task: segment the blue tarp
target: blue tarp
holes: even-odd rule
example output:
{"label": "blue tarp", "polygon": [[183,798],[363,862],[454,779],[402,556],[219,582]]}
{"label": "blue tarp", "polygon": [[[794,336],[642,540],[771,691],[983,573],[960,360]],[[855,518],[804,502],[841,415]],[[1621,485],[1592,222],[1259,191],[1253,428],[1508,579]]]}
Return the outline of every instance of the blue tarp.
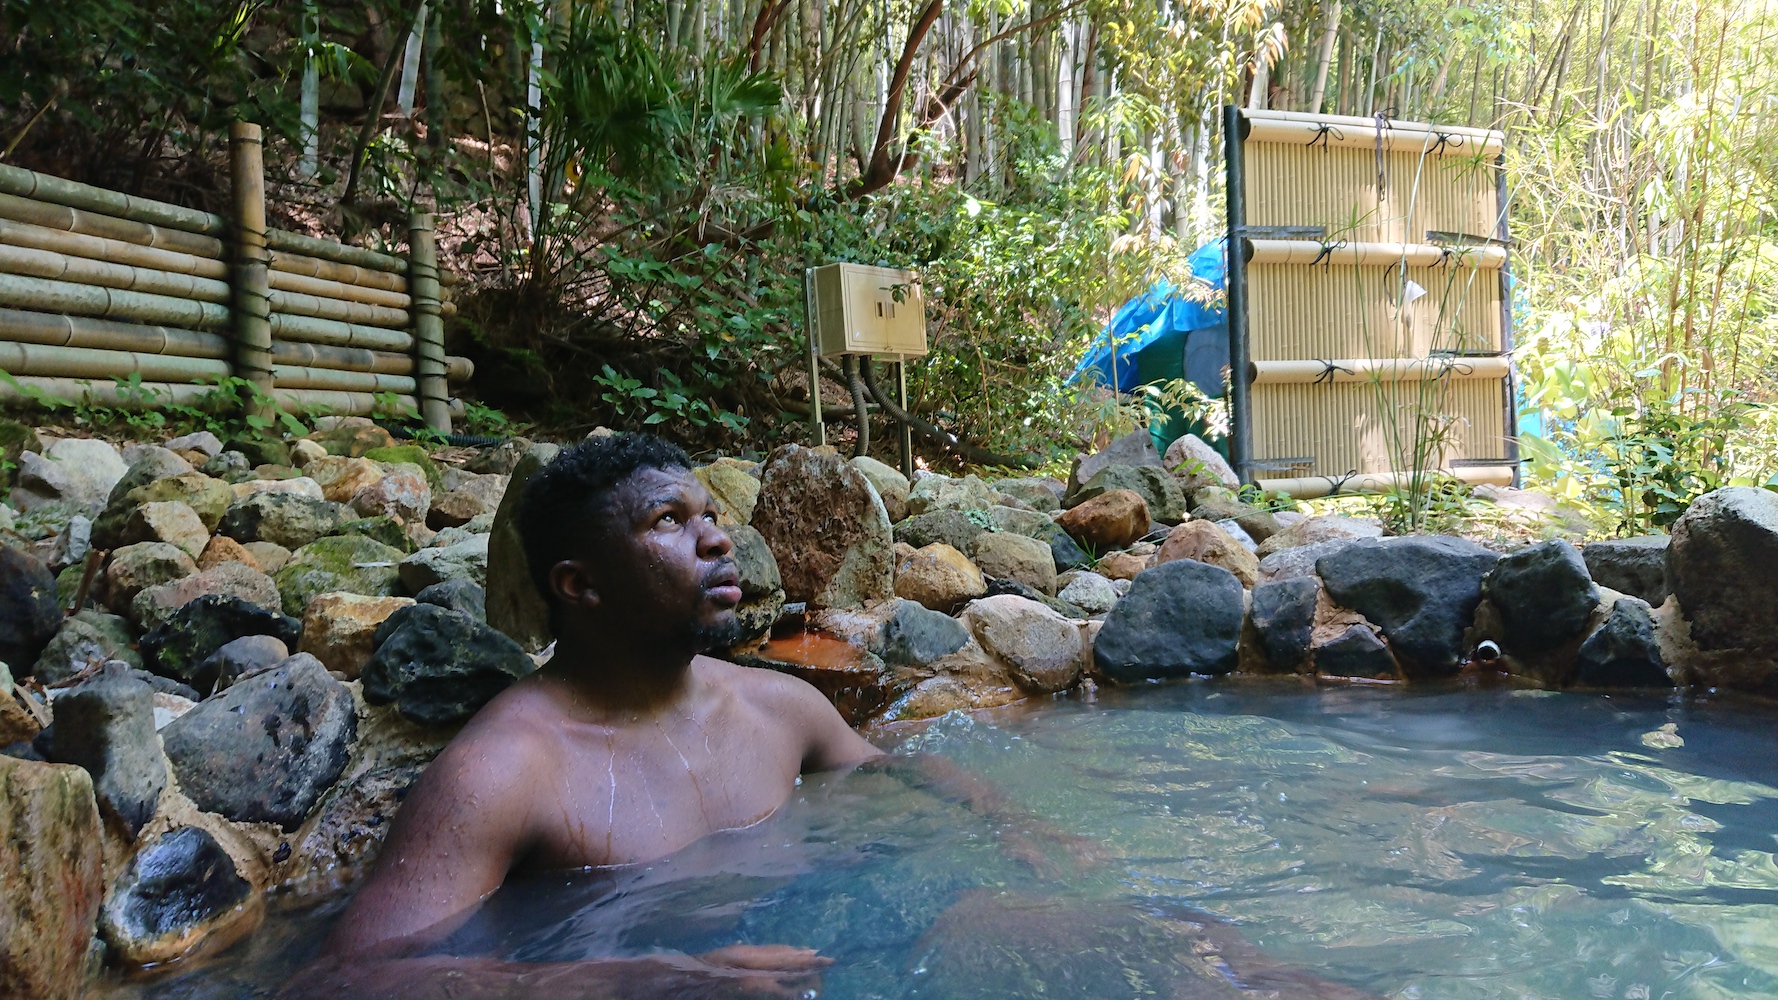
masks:
{"label": "blue tarp", "polygon": [[[1145,293],[1128,301],[1118,310],[1068,379],[1071,384],[1092,380],[1108,387],[1114,383],[1112,367],[1115,356],[1117,390],[1128,393],[1149,380],[1143,371],[1180,372],[1208,395],[1219,397],[1223,391],[1221,372],[1228,362],[1226,311],[1177,294],[1169,282],[1159,280]],[[1201,245],[1188,259],[1193,276],[1219,291],[1224,286],[1226,265],[1223,240]],[[1158,350],[1182,352],[1180,358],[1169,358],[1161,364],[1144,363],[1143,352],[1152,347]]]}

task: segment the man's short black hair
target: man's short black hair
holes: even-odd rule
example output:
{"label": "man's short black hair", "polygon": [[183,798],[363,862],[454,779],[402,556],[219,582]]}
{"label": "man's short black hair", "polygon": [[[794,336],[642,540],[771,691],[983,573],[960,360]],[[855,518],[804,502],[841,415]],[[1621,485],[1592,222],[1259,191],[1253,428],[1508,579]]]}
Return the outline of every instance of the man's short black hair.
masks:
{"label": "man's short black hair", "polygon": [[554,605],[547,574],[555,564],[597,542],[608,515],[607,501],[612,490],[638,471],[648,469],[691,469],[692,463],[680,446],[646,433],[620,433],[615,435],[590,438],[562,452],[557,458],[526,482],[517,518],[532,581],[546,601]]}

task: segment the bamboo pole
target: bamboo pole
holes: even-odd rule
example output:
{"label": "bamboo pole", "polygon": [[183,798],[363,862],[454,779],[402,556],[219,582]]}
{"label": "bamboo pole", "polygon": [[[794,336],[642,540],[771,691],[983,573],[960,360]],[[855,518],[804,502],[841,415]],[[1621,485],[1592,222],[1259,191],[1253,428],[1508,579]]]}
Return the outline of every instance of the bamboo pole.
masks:
{"label": "bamboo pole", "polygon": [[221,238],[227,230],[226,221],[218,215],[124,194],[0,163],[0,192],[16,196],[106,215],[139,223]]}
{"label": "bamboo pole", "polygon": [[414,377],[311,367],[273,364],[274,384],[282,388],[307,389],[323,389],[345,391],[414,393],[416,383]]}
{"label": "bamboo pole", "polygon": [[[121,392],[116,384],[108,381],[96,382],[69,378],[17,376],[16,381],[22,388],[46,392],[71,403],[82,401],[129,410],[137,410],[166,405],[187,405],[217,407],[223,405],[212,385],[144,382],[133,392]],[[398,411],[412,411],[418,406],[413,396],[398,395],[392,400],[393,408],[386,406],[377,394],[346,391],[284,388],[274,390],[273,398],[281,406],[294,412],[320,412],[343,416],[396,415]],[[5,382],[0,382],[0,404],[36,404],[32,396]],[[463,413],[462,401],[453,399],[451,405],[454,417]]]}
{"label": "bamboo pole", "polygon": [[198,235],[21,197],[0,192],[0,217],[53,229],[175,251],[218,260],[225,258],[222,241],[209,236]]}
{"label": "bamboo pole", "polygon": [[[1378,133],[1374,121],[1368,125],[1272,119],[1248,115],[1244,137],[1247,142],[1326,146],[1372,150],[1378,144]],[[1423,152],[1435,156],[1495,156],[1501,153],[1505,141],[1500,132],[1481,138],[1436,126],[1409,127],[1392,124],[1382,131],[1381,145],[1387,151]]]}
{"label": "bamboo pole", "polygon": [[[1376,123],[1374,117],[1282,111],[1278,110],[1243,110],[1243,116],[1251,120],[1307,123],[1313,126],[1324,123],[1342,126],[1374,127]],[[1435,123],[1391,120],[1390,125],[1391,130],[1432,131],[1484,140],[1505,138],[1500,130],[1471,126],[1447,125]]]}
{"label": "bamboo pole", "polygon": [[1250,381],[1253,385],[1343,383],[1378,381],[1420,381],[1444,378],[1498,380],[1505,378],[1509,370],[1509,360],[1503,356],[1473,357],[1439,357],[1411,358],[1253,361],[1249,363]]}
{"label": "bamboo pole", "polygon": [[276,313],[322,318],[363,325],[399,329],[409,326],[409,311],[275,289],[268,289],[268,298],[271,310]]}
{"label": "bamboo pole", "polygon": [[230,157],[233,217],[232,221],[234,292],[235,375],[244,378],[266,393],[274,386],[271,359],[272,330],[270,322],[271,304],[269,296],[262,137],[259,125],[237,121],[230,126]]}
{"label": "bamboo pole", "polygon": [[271,255],[272,270],[293,275],[330,281],[363,288],[406,294],[406,276],[336,262],[286,251],[274,250]]}
{"label": "bamboo pole", "polygon": [[1311,499],[1341,493],[1383,492],[1415,482],[1422,482],[1433,475],[1444,474],[1470,485],[1510,486],[1513,469],[1508,466],[1462,466],[1448,470],[1425,470],[1413,472],[1373,473],[1346,477],[1324,477],[1316,476],[1258,480],[1256,486],[1268,492],[1282,492],[1296,499]]}
{"label": "bamboo pole", "polygon": [[25,276],[0,274],[0,307],[8,307],[207,331],[227,329],[231,311],[223,305],[161,295]]}
{"label": "bamboo pole", "polygon": [[1491,245],[1455,246],[1377,242],[1324,243],[1312,240],[1286,240],[1248,239],[1243,241],[1246,261],[1253,264],[1336,264],[1340,265],[1430,267],[1439,266],[1470,267],[1496,271],[1505,265],[1507,253],[1504,247]]}
{"label": "bamboo pole", "polygon": [[410,297],[404,292],[397,292],[281,271],[274,264],[268,276],[271,289],[275,292],[288,292],[352,303],[381,307],[404,311],[409,307]]}
{"label": "bamboo pole", "polygon": [[380,350],[411,351],[415,340],[410,333],[312,317],[274,313],[270,318],[272,332],[275,337],[293,341]]}
{"label": "bamboo pole", "polygon": [[156,270],[68,255],[61,252],[0,244],[0,272],[157,294],[217,303],[228,303],[229,291],[227,282],[185,274]]}
{"label": "bamboo pole", "polygon": [[401,274],[406,270],[405,260],[395,255],[270,228],[265,235],[265,245],[274,251],[292,253],[336,263],[356,266],[370,270]]}
{"label": "bamboo pole", "polygon": [[413,316],[422,418],[428,427],[441,433],[450,433],[451,424],[448,402],[448,372],[445,361],[443,328],[438,299],[437,264],[432,215],[417,213],[410,218],[409,233],[410,260],[409,285],[413,299],[411,311]]}
{"label": "bamboo pole", "polygon": [[[416,362],[412,354],[406,354],[277,340],[273,344],[274,363],[283,365],[406,376],[414,374]],[[447,378],[451,381],[467,381],[473,374],[474,364],[466,357],[446,356]]]}
{"label": "bamboo pole", "polygon": [[0,309],[0,339],[21,343],[90,348],[211,359],[226,359],[230,355],[227,338],[216,334],[172,328],[122,323],[60,314],[7,309]]}
{"label": "bamboo pole", "polygon": [[32,224],[0,219],[0,244],[57,252],[73,256],[213,279],[227,280],[227,265],[220,260],[101,237],[85,235]]}
{"label": "bamboo pole", "polygon": [[0,369],[14,375],[109,379],[138,374],[146,381],[194,381],[202,379],[222,379],[230,374],[227,360],[183,357],[167,355],[0,341]]}

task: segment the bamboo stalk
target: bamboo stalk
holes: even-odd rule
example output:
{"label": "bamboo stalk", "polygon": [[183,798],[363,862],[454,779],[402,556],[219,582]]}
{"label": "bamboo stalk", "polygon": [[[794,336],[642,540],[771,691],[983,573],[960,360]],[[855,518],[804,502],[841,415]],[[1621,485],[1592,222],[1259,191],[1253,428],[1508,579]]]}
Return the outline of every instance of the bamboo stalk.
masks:
{"label": "bamboo stalk", "polygon": [[311,317],[275,313],[270,317],[273,336],[287,340],[350,347],[359,347],[379,350],[410,351],[414,341],[412,334],[403,331],[386,329]]}
{"label": "bamboo stalk", "polygon": [[356,266],[370,270],[401,274],[406,270],[406,263],[400,256],[270,228],[266,233],[266,244],[271,250],[302,255],[336,263]]}
{"label": "bamboo stalk", "polygon": [[275,292],[282,291],[359,304],[383,307],[405,311],[409,306],[411,300],[407,294],[280,271],[274,267],[268,276],[271,289]]}
{"label": "bamboo stalk", "polygon": [[328,319],[363,325],[398,329],[407,327],[409,323],[408,311],[276,289],[268,289],[268,298],[271,310],[277,313]]}
{"label": "bamboo stalk", "polygon": [[1312,240],[1283,240],[1249,239],[1243,241],[1247,262],[1255,264],[1332,264],[1370,266],[1389,266],[1399,264],[1409,267],[1464,266],[1496,271],[1506,264],[1507,248],[1492,245],[1470,246],[1449,246],[1379,242],[1346,242],[1327,244]]}
{"label": "bamboo stalk", "polygon": [[1420,481],[1437,474],[1449,475],[1466,484],[1508,486],[1512,480],[1512,468],[1508,466],[1465,466],[1447,470],[1425,470],[1413,472],[1371,473],[1345,478],[1316,476],[1278,479],[1260,479],[1255,483],[1261,490],[1284,493],[1296,499],[1310,499],[1332,495],[1338,489],[1339,493],[1383,492]]}
{"label": "bamboo stalk", "polygon": [[78,347],[212,359],[227,359],[229,351],[228,339],[216,334],[164,327],[121,323],[59,314],[0,309],[0,340],[55,346]]}
{"label": "bamboo stalk", "polygon": [[190,381],[225,378],[230,374],[228,361],[221,359],[206,359],[99,349],[10,342],[0,342],[0,369],[14,375],[109,379],[138,373],[144,380],[163,381]]}
{"label": "bamboo stalk", "polygon": [[445,361],[443,328],[438,299],[437,263],[432,216],[424,212],[411,216],[409,230],[410,260],[409,285],[413,293],[413,316],[422,418],[430,429],[449,434],[451,425],[448,407],[448,376]]}
{"label": "bamboo stalk", "polygon": [[0,217],[53,229],[175,251],[218,260],[225,256],[222,241],[213,237],[198,235],[21,197],[0,192]]}
{"label": "bamboo stalk", "polygon": [[[1375,117],[1271,110],[1243,110],[1244,117],[1254,120],[1293,122],[1304,122],[1314,125],[1325,123],[1343,126],[1375,127]],[[1432,131],[1481,139],[1504,139],[1504,134],[1498,130],[1472,126],[1447,125],[1435,123],[1391,120],[1390,125],[1391,130]]]}
{"label": "bamboo stalk", "polygon": [[24,276],[0,274],[0,307],[11,307],[207,331],[226,329],[230,322],[230,310],[224,305],[140,292]]}
{"label": "bamboo stalk", "polygon": [[0,272],[152,293],[224,304],[229,300],[229,287],[224,281],[95,260],[54,251],[0,244]]}
{"label": "bamboo stalk", "polygon": [[106,215],[135,222],[220,238],[227,230],[227,221],[218,215],[124,194],[0,163],[0,191],[16,196]]}
{"label": "bamboo stalk", "polygon": [[233,217],[232,221],[233,329],[235,344],[235,374],[253,383],[264,393],[272,388],[270,298],[268,272],[269,260],[266,243],[265,187],[262,137],[259,125],[237,121],[230,126],[230,159]]}
{"label": "bamboo stalk", "polygon": [[101,237],[81,234],[0,218],[0,244],[57,252],[73,256],[207,278],[227,280],[227,265],[220,260]]}
{"label": "bamboo stalk", "polygon": [[278,387],[300,389],[323,389],[343,391],[414,393],[416,382],[414,377],[311,367],[273,364],[274,385]]}
{"label": "bamboo stalk", "polygon": [[276,271],[363,287],[401,293],[407,292],[405,276],[349,264],[345,264],[293,252],[274,250],[271,256],[271,267]]}
{"label": "bamboo stalk", "polygon": [[[1378,130],[1374,124],[1324,123],[1259,118],[1249,114],[1244,139],[1249,142],[1306,145],[1323,145],[1332,147],[1374,149],[1378,141]],[[1421,152],[1438,156],[1498,156],[1504,147],[1504,138],[1499,132],[1480,138],[1435,126],[1416,128],[1392,125],[1382,131],[1382,146],[1387,151]]]}
{"label": "bamboo stalk", "polygon": [[1416,358],[1253,361],[1249,363],[1250,384],[1313,384],[1326,382],[1338,384],[1373,381],[1420,381],[1444,378],[1500,380],[1506,377],[1510,369],[1509,359],[1503,356],[1488,357],[1420,357]]}
{"label": "bamboo stalk", "polygon": [[[415,370],[415,359],[408,354],[278,340],[273,342],[274,362],[285,365],[395,375],[413,375]],[[447,355],[445,361],[449,381],[465,381],[473,376],[474,366],[470,359]]]}
{"label": "bamboo stalk", "polygon": [[[223,404],[212,385],[142,382],[137,392],[122,394],[114,383],[39,376],[17,376],[16,381],[24,388],[42,391],[70,402],[86,402],[129,410],[137,410],[168,405],[189,405],[219,407]],[[328,390],[279,388],[273,390],[273,398],[281,406],[294,412],[324,412],[336,415],[397,415],[371,393]],[[7,383],[0,381],[0,404],[34,404],[36,399]],[[413,412],[418,404],[411,395],[397,395],[393,401],[395,410]],[[452,416],[463,415],[462,400],[451,399]]]}

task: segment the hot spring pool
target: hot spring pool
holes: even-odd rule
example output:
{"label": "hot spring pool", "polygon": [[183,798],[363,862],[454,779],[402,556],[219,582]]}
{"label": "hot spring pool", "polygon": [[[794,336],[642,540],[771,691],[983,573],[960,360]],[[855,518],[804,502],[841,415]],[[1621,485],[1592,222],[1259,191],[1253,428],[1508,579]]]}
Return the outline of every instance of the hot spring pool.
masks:
{"label": "hot spring pool", "polygon": [[[1232,997],[1226,982],[1194,973],[1193,929],[1219,917],[1271,960],[1374,995],[1417,1000],[1487,998],[1752,998],[1778,995],[1778,712],[1768,705],[1513,691],[1326,689],[1195,683],[1098,694],[991,717],[945,717],[897,746],[948,756],[1053,824],[1102,844],[1108,860],[1081,873],[1046,878],[1002,855],[991,823],[881,773],[805,782],[788,807],[758,827],[722,835],[648,869],[535,876],[509,885],[447,947],[537,962],[663,948],[697,952],[737,942],[810,946],[833,958],[821,995],[835,998]],[[155,999],[266,996],[315,950],[336,908],[272,919],[250,943],[177,977],[108,985],[102,994]],[[1291,981],[1284,997],[1318,995],[1312,981]],[[1660,729],[1674,722],[1681,747]]]}

